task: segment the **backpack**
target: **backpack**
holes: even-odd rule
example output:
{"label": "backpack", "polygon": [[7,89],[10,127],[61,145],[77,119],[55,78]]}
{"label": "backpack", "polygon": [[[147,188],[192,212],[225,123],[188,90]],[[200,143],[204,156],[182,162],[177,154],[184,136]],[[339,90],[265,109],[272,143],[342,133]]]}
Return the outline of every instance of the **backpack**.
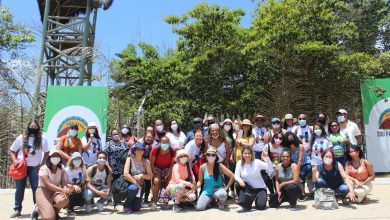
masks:
{"label": "backpack", "polygon": [[[105,185],[107,185],[107,181],[110,171],[108,166],[106,164],[104,168],[105,169],[106,175],[105,181]],[[92,178],[96,175],[97,169],[97,165],[95,165],[92,167],[91,178]]]}
{"label": "backpack", "polygon": [[332,189],[328,188],[319,188],[314,191],[314,207],[317,209],[322,209],[327,210],[338,209],[338,205],[337,201],[335,197],[335,193]]}
{"label": "backpack", "polygon": [[128,182],[124,177],[123,175],[119,175],[121,176],[113,182],[112,186],[112,190],[114,205],[114,209],[119,202],[125,200],[127,197],[127,192],[129,183]]}

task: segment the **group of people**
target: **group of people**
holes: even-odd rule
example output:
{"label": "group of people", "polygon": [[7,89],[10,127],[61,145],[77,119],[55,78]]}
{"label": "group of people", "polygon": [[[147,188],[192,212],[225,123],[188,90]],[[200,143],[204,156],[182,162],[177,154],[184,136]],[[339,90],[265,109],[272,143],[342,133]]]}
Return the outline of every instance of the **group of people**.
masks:
{"label": "group of people", "polygon": [[[49,151],[47,140],[43,137],[38,123],[31,122],[24,133],[18,137],[10,148],[11,162],[17,164],[24,158],[27,163],[27,177],[16,181],[15,205],[12,219],[21,215],[25,185],[28,177],[32,190],[35,209],[31,215],[32,219],[37,219],[39,214],[43,219],[60,219],[58,213],[65,207],[68,215],[75,215],[75,207],[83,208],[88,214],[95,206],[98,211],[103,211],[106,203],[116,206],[122,204],[124,213],[132,213],[138,211],[143,207],[148,207],[152,210],[163,209],[171,209],[176,213],[191,206],[199,211],[212,207],[225,208],[227,199],[231,197],[238,205],[237,212],[244,212],[250,210],[254,204],[256,209],[265,210],[268,201],[270,207],[278,207],[284,202],[288,202],[290,209],[295,210],[298,202],[311,197],[317,188],[329,188],[335,191],[344,204],[366,201],[368,193],[372,190],[372,181],[375,177],[372,164],[365,159],[361,145],[361,134],[357,124],[349,120],[346,109],[339,109],[333,120],[321,113],[317,116],[315,125],[309,125],[306,114],[300,114],[297,119],[291,114],[286,114],[282,120],[276,117],[271,118],[271,127],[267,127],[267,118],[259,114],[251,120],[247,119],[234,121],[227,119],[218,123],[214,117],[210,115],[207,119],[193,118],[193,129],[186,134],[182,131],[178,121],[172,119],[166,131],[162,119],[156,120],[154,126],[148,126],[143,137],[137,140],[132,134],[129,126],[125,125],[120,129],[111,130],[111,139],[103,145],[95,122],[89,123],[82,139],[78,138],[79,129],[77,124],[71,124],[67,133],[58,140],[55,150]],[[168,205],[173,200],[173,206]]]}

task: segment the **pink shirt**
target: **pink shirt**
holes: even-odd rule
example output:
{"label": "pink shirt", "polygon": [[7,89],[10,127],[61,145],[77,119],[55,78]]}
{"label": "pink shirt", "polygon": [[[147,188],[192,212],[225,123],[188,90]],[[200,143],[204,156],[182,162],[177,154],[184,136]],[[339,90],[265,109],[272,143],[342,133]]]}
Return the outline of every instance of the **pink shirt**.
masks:
{"label": "pink shirt", "polygon": [[[190,184],[191,183],[185,180],[188,178],[188,174],[186,165],[182,165],[181,163],[177,163],[173,166],[172,171],[172,175],[169,185],[174,185],[182,183],[186,186],[189,186]],[[195,179],[192,171],[190,168],[190,172],[192,176],[192,184],[196,185],[195,184]]]}
{"label": "pink shirt", "polygon": [[[45,165],[41,167],[38,174],[41,178],[41,176],[48,176],[49,180],[49,182],[57,186],[59,186],[61,185],[62,175],[62,169],[57,168],[57,169],[56,173],[52,173],[49,168]],[[46,187],[40,177],[39,179],[38,187]]]}

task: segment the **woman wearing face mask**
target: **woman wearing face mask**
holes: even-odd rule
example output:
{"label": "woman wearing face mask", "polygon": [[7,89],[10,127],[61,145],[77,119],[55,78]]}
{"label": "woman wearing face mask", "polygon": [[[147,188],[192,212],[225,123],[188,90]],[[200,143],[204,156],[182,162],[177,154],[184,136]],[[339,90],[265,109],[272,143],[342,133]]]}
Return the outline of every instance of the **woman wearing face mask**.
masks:
{"label": "woman wearing face mask", "polygon": [[322,152],[323,152],[328,149],[332,149],[332,144],[329,140],[326,134],[324,127],[320,124],[319,123],[315,125],[314,126],[314,134],[311,141],[312,150],[311,151],[311,156],[312,164],[316,165],[320,165],[322,164],[322,160],[321,156]]}
{"label": "woman wearing face mask", "polygon": [[299,171],[299,177],[302,182],[302,193],[303,194],[299,195],[299,200],[301,201],[305,199],[305,193],[304,189],[306,177],[311,173],[312,167],[311,165],[312,161],[306,151],[305,153],[304,147],[302,143],[295,133],[291,132],[286,132],[285,136],[284,137],[284,145],[285,147],[290,149],[291,151],[291,158],[293,162],[298,165],[297,166]]}
{"label": "woman wearing face mask", "polygon": [[146,180],[150,180],[153,176],[149,160],[145,159],[143,156],[145,149],[144,144],[137,142],[131,150],[133,156],[127,158],[125,163],[124,174],[125,179],[130,183],[128,187],[127,198],[124,204],[124,209],[127,214],[138,211],[140,210],[141,206],[144,189],[143,185]]}
{"label": "woman wearing face mask", "polygon": [[213,124],[209,126],[209,131],[208,136],[205,142],[205,143],[208,148],[212,148],[216,149],[219,160],[218,162],[222,163],[226,166],[230,165],[229,164],[230,152],[230,147],[229,143],[226,138],[223,131],[220,128],[218,124]]}
{"label": "woman wearing face mask", "polygon": [[[211,202],[213,198],[217,200],[220,209],[224,209],[227,196],[227,192],[230,187],[233,183],[234,179],[234,174],[226,167],[218,162],[217,154],[215,149],[209,148],[205,154],[207,162],[200,167],[199,175],[199,179],[197,183],[198,188],[202,188],[200,196],[197,202],[196,209],[198,211],[204,211]],[[223,176],[230,178],[225,187],[223,184]]]}
{"label": "woman wearing face mask", "polygon": [[98,152],[103,150],[103,147],[101,139],[95,122],[89,122],[87,128],[85,136],[81,139],[81,140],[83,144],[83,158],[87,166],[93,165],[96,162],[97,156],[96,156]]}
{"label": "woman wearing face mask", "polygon": [[[48,144],[46,139],[42,135],[38,122],[30,122],[27,127],[26,131],[22,134],[17,137],[9,149],[9,153],[11,160],[12,164],[19,164],[24,157],[27,164],[27,175],[24,179],[15,180],[16,185],[14,213],[10,216],[13,218],[21,216],[22,205],[26,183],[28,177],[33,194],[33,200],[34,204],[36,203],[35,194],[38,184],[38,172],[40,167],[46,163],[49,152]],[[31,216],[36,217],[38,213],[33,212]]]}
{"label": "woman wearing face mask", "polygon": [[265,146],[265,137],[268,131],[268,130],[265,126],[265,122],[266,120],[264,116],[262,115],[258,115],[254,118],[255,126],[252,130],[253,136],[254,134],[255,142],[253,146],[253,149],[255,153],[256,159],[260,159],[261,156]]}
{"label": "woman wearing face mask", "polygon": [[170,142],[172,148],[179,150],[184,148],[185,140],[186,142],[186,137],[179,127],[179,126],[176,120],[172,120],[170,126],[169,132],[166,136],[169,138]]}
{"label": "woman wearing face mask", "polygon": [[[234,122],[229,119],[225,119],[223,123],[222,122],[222,126],[224,130],[225,136],[230,146],[230,152],[233,152],[235,144],[235,140],[233,136],[234,134]],[[232,154],[229,159],[230,159],[230,162],[228,167],[230,171],[234,173],[235,165],[234,160],[232,160]],[[229,191],[229,195],[230,197],[234,197],[236,196],[234,190],[234,184],[232,184]],[[228,179],[226,177],[225,182],[226,185],[228,180]]]}
{"label": "woman wearing face mask", "polygon": [[250,147],[252,148],[255,142],[255,139],[252,133],[252,125],[249,119],[244,119],[242,123],[242,136],[241,136],[236,139],[235,146],[233,149],[233,152],[231,158],[232,163],[236,164],[238,162],[237,161],[241,160],[242,151],[244,148],[245,147]]}
{"label": "woman wearing face mask", "polygon": [[264,162],[260,160],[254,158],[254,154],[251,147],[245,146],[242,152],[241,160],[237,162],[235,172],[236,187],[239,198],[237,212],[249,211],[251,208],[254,200],[256,209],[260,210],[264,210],[266,207],[267,197],[267,193],[265,184],[261,174],[261,170],[267,170],[272,169],[272,162],[268,159]]}
{"label": "woman wearing face mask", "polygon": [[132,134],[130,129],[128,125],[126,125],[126,124],[122,126],[121,134],[122,136],[122,141],[128,142],[127,143],[130,147],[134,145],[137,141],[137,139]]}
{"label": "woman wearing face mask", "polygon": [[173,167],[172,172],[172,176],[167,188],[169,194],[173,199],[175,203],[172,210],[175,212],[181,212],[183,209],[183,204],[187,202],[195,201],[196,197],[196,185],[195,178],[188,162],[188,159],[191,157],[186,150],[182,149],[177,152],[175,159],[176,163]]}
{"label": "woman wearing face mask", "polygon": [[198,177],[200,165],[202,165],[204,162],[205,145],[203,141],[203,134],[201,130],[200,129],[195,132],[195,134],[194,139],[187,143],[186,147],[185,145],[185,150],[192,156],[189,160],[190,165],[192,168],[194,172],[195,176],[196,179]]}
{"label": "woman wearing face mask", "polygon": [[328,131],[329,135],[329,139],[331,142],[333,146],[333,151],[335,155],[335,160],[339,162],[345,167],[346,163],[347,148],[350,143],[348,139],[344,134],[340,132],[340,126],[338,122],[334,120],[335,121],[330,122],[328,127],[329,127]]}
{"label": "woman wearing face mask", "polygon": [[316,188],[330,188],[336,192],[341,198],[344,204],[349,204],[347,197],[353,202],[355,201],[355,196],[352,183],[345,172],[341,164],[334,160],[334,155],[332,149],[326,149],[322,154],[323,164],[318,166],[313,165],[312,170],[313,174],[312,179],[315,184]]}
{"label": "woman wearing face mask", "polygon": [[69,160],[70,160],[71,155],[75,152],[79,152],[81,155],[83,148],[82,149],[83,146],[81,140],[77,137],[79,128],[77,124],[71,124],[70,126],[67,134],[62,136],[58,141],[56,148],[56,149],[60,151],[61,157],[63,161],[61,162],[65,163]]}
{"label": "woman wearing face mask", "polygon": [[280,126],[280,122],[281,123],[279,118],[278,118],[275,117],[271,119],[272,130],[271,128],[267,133],[265,137],[265,143],[267,143],[267,144],[272,140],[272,136],[277,132],[282,132],[282,130]]}
{"label": "woman wearing face mask", "polygon": [[[60,153],[58,150],[50,151],[48,161],[47,159],[46,165],[42,166],[39,171],[39,182],[38,187],[36,191],[37,207],[39,214],[43,220],[49,220],[60,219],[59,214],[60,210],[68,205],[69,201],[69,197],[75,190],[72,186],[68,187],[66,181],[66,174],[63,170],[61,163]],[[37,217],[31,219],[38,219]]]}
{"label": "woman wearing face mask", "polygon": [[[152,186],[153,202],[151,206],[151,210],[157,210],[157,203],[159,194],[162,190],[166,188],[168,183],[170,179],[176,153],[176,150],[170,147],[170,143],[168,138],[164,136],[161,139],[160,145],[155,146],[152,148],[150,158],[152,171],[153,173]],[[164,201],[163,209],[167,209],[168,201]]]}
{"label": "woman wearing face mask", "polygon": [[74,211],[74,207],[77,206],[83,206],[84,204],[83,191],[85,184],[86,168],[82,159],[82,155],[78,152],[74,152],[71,157],[72,158],[68,161],[68,165],[65,169],[67,179],[67,183],[70,188],[72,189],[72,193],[69,197],[69,203],[67,211],[68,216],[75,216],[76,214]]}
{"label": "woman wearing face mask", "polygon": [[375,178],[375,174],[372,163],[364,159],[364,154],[361,148],[357,145],[353,145],[349,147],[348,151],[346,167],[346,173],[354,185],[354,192],[357,198],[355,201],[359,203],[367,200],[367,196],[372,190],[372,182]]}
{"label": "woman wearing face mask", "polygon": [[267,173],[263,173],[263,178],[271,194],[275,193],[274,192],[274,186],[275,178],[274,178],[276,167],[280,162],[281,160],[281,156],[283,149],[283,137],[282,133],[278,132],[274,134],[271,142],[265,146],[264,150],[262,153],[262,160],[265,162],[268,156],[269,158],[273,164],[273,171],[271,168],[267,176]]}
{"label": "woman wearing face mask", "polygon": [[290,149],[283,149],[281,156],[281,163],[277,165],[275,175],[276,190],[277,192],[270,197],[269,205],[274,208],[278,207],[284,202],[289,202],[291,210],[296,210],[296,206],[298,197],[301,193],[301,188],[299,185],[299,170],[296,164],[292,163]]}
{"label": "woman wearing face mask", "polygon": [[327,117],[328,119],[327,115],[326,115],[323,113],[319,113],[317,117],[317,123],[323,125],[324,128],[326,132],[328,132]]}
{"label": "woman wearing face mask", "polygon": [[106,143],[106,147],[104,151],[105,152],[107,153],[108,157],[108,163],[112,170],[112,174],[113,180],[114,181],[119,178],[122,173],[123,175],[124,165],[124,160],[130,149],[129,144],[128,146],[127,142],[121,140],[120,136],[118,131],[114,129],[113,131],[112,129],[111,135],[112,139]]}

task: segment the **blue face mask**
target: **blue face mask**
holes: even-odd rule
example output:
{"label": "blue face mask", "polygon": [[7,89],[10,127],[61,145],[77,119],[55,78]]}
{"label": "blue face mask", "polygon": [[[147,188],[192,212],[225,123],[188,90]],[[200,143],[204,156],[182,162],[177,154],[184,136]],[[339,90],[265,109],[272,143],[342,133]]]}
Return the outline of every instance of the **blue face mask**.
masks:
{"label": "blue face mask", "polygon": [[161,144],[160,146],[162,150],[167,150],[169,148],[169,144]]}
{"label": "blue face mask", "polygon": [[302,127],[306,126],[306,120],[299,120],[299,125]]}

